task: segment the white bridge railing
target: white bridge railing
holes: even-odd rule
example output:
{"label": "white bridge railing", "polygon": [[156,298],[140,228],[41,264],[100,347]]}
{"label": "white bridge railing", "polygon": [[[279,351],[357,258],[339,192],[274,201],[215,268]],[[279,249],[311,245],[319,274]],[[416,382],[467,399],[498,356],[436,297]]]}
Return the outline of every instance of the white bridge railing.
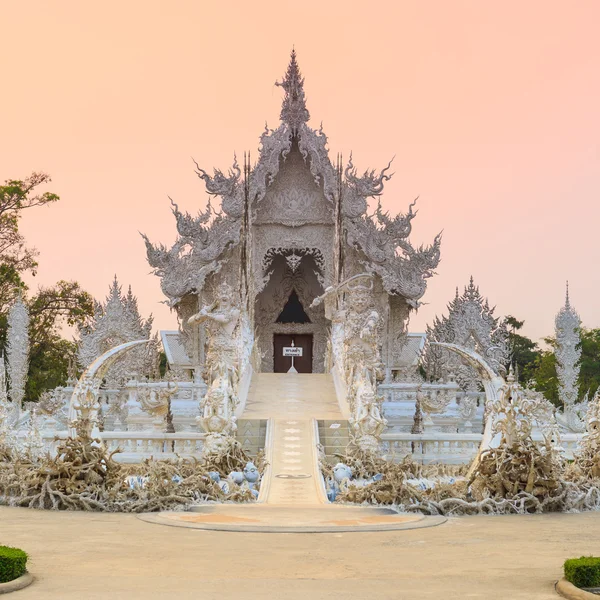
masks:
{"label": "white bridge railing", "polygon": [[[436,463],[453,464],[468,463],[476,454],[482,439],[482,434],[452,433],[445,433],[434,432],[421,434],[399,433],[385,433],[381,436],[383,450],[387,459],[397,462],[409,455],[417,462],[424,464]],[[560,442],[566,459],[572,459],[583,434],[570,433],[561,435]],[[533,440],[539,443],[543,443],[543,435],[534,433]]]}
{"label": "white bridge railing", "polygon": [[[200,457],[206,434],[194,432],[164,433],[151,431],[143,432],[125,431],[127,432],[115,431],[111,432],[102,432],[98,435],[105,443],[109,452],[121,449],[114,457],[116,461],[124,463],[139,463],[144,460],[153,458],[157,460]],[[55,432],[42,432],[42,437],[44,444],[44,451],[54,455],[61,440],[68,437],[68,431]]]}

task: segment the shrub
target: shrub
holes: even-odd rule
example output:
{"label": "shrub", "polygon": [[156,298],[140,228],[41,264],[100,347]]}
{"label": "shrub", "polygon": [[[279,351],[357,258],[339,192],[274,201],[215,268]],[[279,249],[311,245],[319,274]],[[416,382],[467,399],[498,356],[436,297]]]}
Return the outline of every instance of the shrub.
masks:
{"label": "shrub", "polygon": [[11,581],[20,577],[26,572],[26,566],[28,555],[21,549],[4,546],[0,546],[0,583],[3,583]]}
{"label": "shrub", "polygon": [[564,562],[564,575],[566,579],[578,588],[600,587],[600,557],[582,557],[578,559],[569,559]]}

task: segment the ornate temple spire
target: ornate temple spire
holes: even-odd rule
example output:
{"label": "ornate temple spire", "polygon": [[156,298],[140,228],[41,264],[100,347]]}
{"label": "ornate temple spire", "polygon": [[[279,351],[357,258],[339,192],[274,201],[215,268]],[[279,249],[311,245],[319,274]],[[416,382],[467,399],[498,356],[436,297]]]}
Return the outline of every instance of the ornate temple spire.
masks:
{"label": "ornate temple spire", "polygon": [[569,407],[577,401],[578,392],[579,361],[581,356],[580,339],[580,332],[581,322],[578,313],[571,307],[567,282],[565,305],[556,315],[555,326],[557,347],[555,353],[557,361],[556,369],[559,381],[559,397],[565,408]]}
{"label": "ornate temple spire", "polygon": [[503,375],[510,358],[510,350],[508,340],[508,333],[505,321],[494,315],[494,308],[489,306],[488,300],[482,296],[471,275],[469,282],[461,296],[457,295],[448,305],[448,316],[436,317],[432,326],[427,325],[427,345],[424,353],[423,362],[429,377],[433,379],[453,375],[461,388],[466,391],[475,391],[479,388],[480,376],[474,369],[452,354],[432,346],[432,342],[452,343],[473,350],[485,358],[492,369],[497,373]]}
{"label": "ornate temple spire", "polygon": [[285,94],[280,115],[281,120],[287,124],[293,129],[297,129],[302,124],[307,122],[310,118],[310,114],[306,107],[304,88],[303,89],[304,79],[302,76],[297,63],[295,50],[292,49],[290,61],[285,76],[281,82],[275,84],[284,88]]}

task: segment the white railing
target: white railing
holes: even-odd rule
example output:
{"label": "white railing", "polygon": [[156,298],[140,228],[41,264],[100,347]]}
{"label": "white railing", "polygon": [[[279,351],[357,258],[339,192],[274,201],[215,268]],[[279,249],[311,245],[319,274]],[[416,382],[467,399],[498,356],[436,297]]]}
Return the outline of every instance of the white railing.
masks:
{"label": "white railing", "polygon": [[449,433],[414,434],[406,433],[385,433],[381,436],[384,453],[389,460],[400,461],[407,455],[411,455],[414,461],[424,464],[435,463],[458,464],[469,462],[476,454],[482,439],[482,434]]}
{"label": "white railing", "polygon": [[[144,460],[153,458],[157,460],[184,458],[200,458],[206,434],[194,432],[164,433],[151,431],[147,432],[136,432],[132,431],[122,432],[102,432],[98,435],[105,443],[110,453],[120,448],[120,452],[113,457],[116,461],[124,463],[138,463]],[[69,436],[67,430],[55,433],[43,432],[42,437],[44,444],[44,451],[54,455],[61,440]]]}
{"label": "white railing", "polygon": [[[387,459],[397,462],[402,460],[406,455],[412,455],[413,460],[422,464],[436,463],[455,464],[468,463],[476,454],[482,439],[482,434],[451,433],[442,433],[435,432],[421,434],[399,433],[385,433],[381,436],[383,449]],[[563,456],[568,460],[572,459],[583,434],[561,434],[560,443],[564,452]],[[532,439],[539,443],[543,443],[542,433],[534,433]]]}

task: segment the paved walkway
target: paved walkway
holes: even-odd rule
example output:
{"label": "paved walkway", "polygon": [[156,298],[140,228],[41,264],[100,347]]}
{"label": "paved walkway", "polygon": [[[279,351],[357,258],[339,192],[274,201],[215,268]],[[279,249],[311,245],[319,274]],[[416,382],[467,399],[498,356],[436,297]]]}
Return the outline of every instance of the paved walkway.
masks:
{"label": "paved walkway", "polygon": [[14,594],[15,600],[185,599],[204,600],[280,600],[417,600],[422,599],[557,600],[552,583],[559,578],[565,557],[600,554],[600,514],[455,518],[438,527],[378,533],[302,534],[228,533],[158,526],[141,521],[135,515],[33,511],[0,507],[0,543],[22,547],[31,554],[30,569],[38,578],[32,587]]}

